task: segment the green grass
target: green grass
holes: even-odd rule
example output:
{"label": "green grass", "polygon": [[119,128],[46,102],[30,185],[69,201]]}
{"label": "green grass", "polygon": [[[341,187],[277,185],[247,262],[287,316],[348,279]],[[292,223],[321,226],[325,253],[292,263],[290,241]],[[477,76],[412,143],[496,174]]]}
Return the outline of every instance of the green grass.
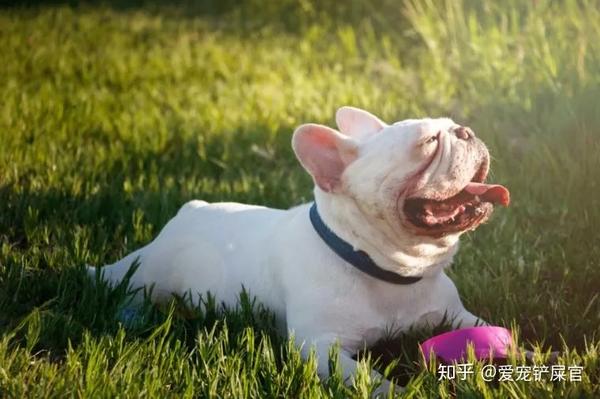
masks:
{"label": "green grass", "polygon": [[584,366],[582,383],[518,382],[487,384],[476,378],[454,383],[438,382],[434,372],[425,371],[415,343],[430,332],[415,332],[378,346],[370,356],[397,360],[396,370],[411,397],[600,397],[600,55],[600,6],[594,1],[426,1],[326,2],[312,1],[267,3],[250,0],[169,5],[158,2],[73,5],[40,4],[0,9],[0,397],[136,397],[365,397],[373,385],[364,371],[372,364],[367,360],[353,387],[345,388],[338,375],[320,383],[314,360],[302,362],[296,349],[274,332],[270,314],[245,296],[239,309],[184,310],[179,304],[158,309],[147,304],[137,322],[123,327],[118,317],[126,296],[122,286],[114,290],[86,281],[81,265],[110,263],[153,238],[183,203],[196,197],[210,201],[231,200],[286,208],[311,199],[311,181],[295,160],[289,144],[293,127],[306,122],[332,123],[336,107],[347,104],[367,108],[389,122],[410,117],[447,115],[471,126],[488,145],[493,156],[491,179],[509,187],[514,201],[510,208],[498,210],[490,222],[466,237],[451,272],[467,308],[492,323],[516,328],[522,347],[562,351],[561,363]]}

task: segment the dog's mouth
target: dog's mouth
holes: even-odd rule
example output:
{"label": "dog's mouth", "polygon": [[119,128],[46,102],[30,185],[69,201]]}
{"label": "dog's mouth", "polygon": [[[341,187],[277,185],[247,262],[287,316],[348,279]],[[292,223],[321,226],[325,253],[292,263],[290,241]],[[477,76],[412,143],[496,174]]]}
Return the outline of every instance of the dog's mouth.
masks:
{"label": "dog's mouth", "polygon": [[438,237],[450,234],[474,229],[486,220],[492,212],[494,204],[508,206],[510,199],[509,191],[504,187],[496,184],[487,184],[483,182],[485,176],[479,172],[474,179],[464,187],[461,191],[454,195],[442,200],[415,197],[406,199],[403,208],[407,221],[416,227],[418,234]]}

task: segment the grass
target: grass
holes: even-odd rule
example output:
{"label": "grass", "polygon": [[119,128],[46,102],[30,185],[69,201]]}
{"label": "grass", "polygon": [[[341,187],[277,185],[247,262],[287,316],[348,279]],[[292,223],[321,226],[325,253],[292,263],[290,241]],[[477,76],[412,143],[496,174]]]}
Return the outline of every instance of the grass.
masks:
{"label": "grass", "polygon": [[[0,8],[0,269],[0,397],[135,397],[365,397],[374,386],[365,372],[379,355],[381,369],[392,358],[410,397],[598,397],[600,393],[600,177],[600,7],[593,1],[478,2],[460,1],[292,2],[267,3],[251,1],[166,4],[162,2],[38,4]],[[214,303],[204,312],[174,304],[159,309],[147,304],[139,318],[125,326],[118,318],[127,296],[123,287],[95,286],[83,276],[82,265],[109,263],[152,239],[183,203],[196,197],[210,201],[231,200],[286,208],[311,199],[311,182],[294,159],[289,143],[294,126],[308,121],[332,124],[335,108],[345,103],[366,108],[389,121],[428,115],[448,115],[471,126],[488,145],[494,158],[491,179],[511,188],[512,207],[497,212],[488,224],[467,235],[451,272],[467,308],[492,323],[514,328],[523,347],[536,348],[541,363],[547,350],[561,350],[560,364],[584,366],[582,382],[505,382],[486,385],[480,378],[440,383],[434,371],[426,371],[415,343],[432,332],[418,331],[382,343],[363,361],[355,384],[347,389],[337,375],[319,382],[314,360],[302,361],[296,349],[273,331],[271,315],[243,294],[240,308],[221,311]]]}

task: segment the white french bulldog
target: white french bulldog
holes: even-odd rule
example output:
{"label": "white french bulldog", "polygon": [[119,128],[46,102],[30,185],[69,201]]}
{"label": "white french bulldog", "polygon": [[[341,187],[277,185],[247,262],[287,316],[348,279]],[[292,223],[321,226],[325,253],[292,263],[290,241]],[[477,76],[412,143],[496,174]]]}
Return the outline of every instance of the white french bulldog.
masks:
{"label": "white french bulldog", "polygon": [[[453,283],[443,271],[457,251],[459,236],[483,223],[492,211],[494,203],[508,205],[510,193],[502,186],[484,184],[489,165],[489,154],[483,143],[470,130],[446,118],[407,120],[388,125],[366,111],[351,107],[341,107],[335,115],[339,131],[317,124],[303,124],[294,133],[292,143],[296,156],[315,181],[315,203],[284,210],[234,203],[209,203],[197,200],[186,203],[154,241],[112,265],[102,268],[103,278],[114,284],[120,282],[136,258],[140,265],[130,280],[132,287],[153,286],[153,301],[167,300],[173,293],[180,295],[191,294],[195,301],[209,292],[220,302],[235,307],[242,287],[273,311],[279,324],[294,337],[306,357],[314,347],[318,360],[319,375],[328,375],[328,355],[331,344],[340,343],[340,363],[345,378],[352,376],[358,364],[351,357],[359,350],[371,345],[390,331],[401,331],[413,326],[438,324],[446,315],[463,328],[483,323],[464,308]],[[388,389],[388,382],[383,380],[382,393]]]}

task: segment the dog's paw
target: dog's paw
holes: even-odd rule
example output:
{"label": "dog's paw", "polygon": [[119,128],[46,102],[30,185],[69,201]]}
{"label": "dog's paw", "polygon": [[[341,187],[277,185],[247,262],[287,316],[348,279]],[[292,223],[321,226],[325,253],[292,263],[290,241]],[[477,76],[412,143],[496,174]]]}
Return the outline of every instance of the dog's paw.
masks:
{"label": "dog's paw", "polygon": [[406,389],[401,386],[395,384],[389,380],[383,379],[378,387],[374,391],[372,397],[377,399],[392,398]]}

